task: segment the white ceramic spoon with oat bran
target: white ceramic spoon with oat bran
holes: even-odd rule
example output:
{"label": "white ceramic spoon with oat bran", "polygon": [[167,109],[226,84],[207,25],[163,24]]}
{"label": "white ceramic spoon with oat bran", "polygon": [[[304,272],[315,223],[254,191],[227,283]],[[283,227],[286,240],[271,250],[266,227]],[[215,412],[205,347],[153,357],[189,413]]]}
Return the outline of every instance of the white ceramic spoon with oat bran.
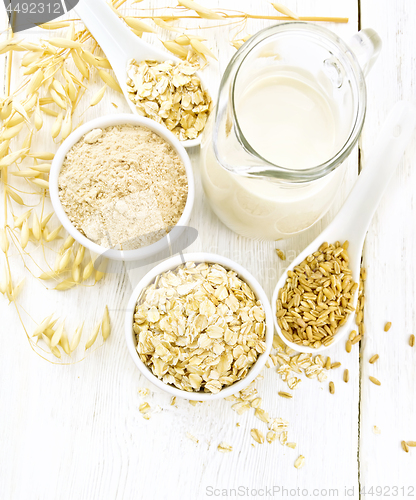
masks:
{"label": "white ceramic spoon with oat bran", "polygon": [[[127,88],[127,68],[129,60],[134,59],[138,62],[145,60],[154,60],[160,62],[169,61],[180,62],[180,59],[146,43],[130,31],[130,29],[120,20],[107,3],[103,0],[80,0],[74,10],[84,23],[104,52],[112,67],[125,97],[133,113],[138,114],[135,104],[129,99]],[[188,148],[200,145],[200,135],[195,139],[180,142],[184,147]],[[200,73],[197,73],[203,88],[208,89],[201,77]]]}
{"label": "white ceramic spoon with oat bran", "polygon": [[[384,192],[413,134],[416,124],[416,106],[409,102],[399,101],[391,110],[383,126],[370,156],[343,206],[331,223],[291,264],[288,270],[291,270],[319,248],[323,242],[331,243],[349,241],[349,265],[355,282],[359,281],[361,257],[365,237],[371,221]],[[283,334],[277,323],[276,312],[276,304],[278,292],[285,284],[287,277],[286,270],[279,280],[275,289],[272,300],[272,307],[276,332],[285,344],[299,352],[313,353],[317,354],[328,348],[323,345],[318,348],[295,344],[287,339]],[[351,327],[351,322],[355,316],[352,312],[344,325],[340,327],[334,337],[333,345],[346,337]],[[356,307],[358,292],[355,292],[354,307]]]}

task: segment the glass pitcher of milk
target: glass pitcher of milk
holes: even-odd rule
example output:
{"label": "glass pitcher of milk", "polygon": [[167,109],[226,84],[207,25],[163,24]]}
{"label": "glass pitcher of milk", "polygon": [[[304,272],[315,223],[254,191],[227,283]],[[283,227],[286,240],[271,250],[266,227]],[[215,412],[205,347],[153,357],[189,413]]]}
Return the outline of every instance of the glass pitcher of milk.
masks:
{"label": "glass pitcher of milk", "polygon": [[373,30],[362,30],[354,36],[348,45],[329,30],[308,23],[290,22],[264,29],[249,39],[232,58],[222,78],[216,110],[212,112],[202,138],[202,179],[205,193],[214,212],[230,228],[241,235],[253,238],[275,240],[289,237],[310,227],[326,213],[335,197],[343,177],[343,170],[340,166],[356,144],[363,125],[366,108],[366,89],[364,77],[376,59],[381,47],[381,40]]}

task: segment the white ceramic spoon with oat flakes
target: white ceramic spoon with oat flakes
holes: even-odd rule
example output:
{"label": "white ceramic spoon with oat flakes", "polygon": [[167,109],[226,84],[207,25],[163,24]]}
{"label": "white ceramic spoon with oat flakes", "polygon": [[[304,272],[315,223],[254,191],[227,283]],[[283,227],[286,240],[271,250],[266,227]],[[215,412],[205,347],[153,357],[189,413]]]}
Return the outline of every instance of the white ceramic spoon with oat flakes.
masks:
{"label": "white ceramic spoon with oat flakes", "polygon": [[[138,114],[135,104],[130,100],[127,89],[127,68],[130,60],[134,59],[138,62],[145,60],[152,60],[160,62],[169,61],[180,62],[180,59],[143,41],[130,30],[117,16],[108,4],[103,0],[80,0],[78,4],[74,10],[84,23],[104,52],[112,67],[128,104],[134,114]],[[196,139],[181,141],[182,145],[187,148],[194,147],[200,145],[201,133]],[[197,73],[203,89],[208,89],[200,74]]]}
{"label": "white ceramic spoon with oat flakes", "polygon": [[[399,101],[391,110],[381,130],[372,152],[348,197],[341,209],[329,225],[292,263],[279,280],[273,294],[272,306],[275,328],[283,342],[298,352],[304,352],[317,354],[328,348],[323,345],[317,348],[297,344],[288,340],[282,332],[277,322],[276,312],[276,304],[279,290],[284,287],[287,277],[287,271],[291,270],[319,248],[323,242],[331,243],[349,241],[349,265],[354,281],[358,283],[359,277],[362,251],[365,237],[370,223],[386,188],[413,134],[416,124],[416,105],[409,102]],[[346,337],[351,328],[351,322],[354,317],[353,313],[348,316],[346,323],[340,327],[334,337],[333,345]],[[356,307],[358,294],[356,291],[354,299],[354,307]]]}

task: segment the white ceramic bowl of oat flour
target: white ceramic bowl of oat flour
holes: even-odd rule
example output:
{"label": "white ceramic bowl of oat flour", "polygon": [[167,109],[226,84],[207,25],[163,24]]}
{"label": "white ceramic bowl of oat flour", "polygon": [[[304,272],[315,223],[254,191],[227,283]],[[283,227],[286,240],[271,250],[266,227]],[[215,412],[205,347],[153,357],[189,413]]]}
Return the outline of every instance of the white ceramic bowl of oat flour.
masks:
{"label": "white ceramic bowl of oat flour", "polygon": [[[170,248],[173,242],[177,241],[188,224],[191,216],[195,193],[194,177],[191,162],[185,149],[172,133],[163,126],[148,118],[126,114],[113,114],[92,120],[75,130],[62,144],[55,155],[50,172],[49,188],[52,204],[56,214],[62,225],[75,240],[95,254],[114,260],[131,261],[146,259],[163,252]],[[124,250],[102,246],[89,239],[76,229],[63,208],[59,194],[59,187],[58,182],[60,173],[67,154],[76,143],[86,134],[95,129],[103,129],[117,125],[124,125],[141,126],[151,130],[167,142],[177,153],[185,168],[188,186],[188,190],[185,207],[179,220],[169,233],[154,243],[136,249]]]}
{"label": "white ceramic bowl of oat flour", "polygon": [[[125,318],[125,331],[127,346],[135,364],[142,374],[152,383],[164,391],[174,396],[190,400],[203,401],[209,401],[233,395],[247,387],[261,372],[269,356],[272,347],[274,331],[273,315],[270,303],[264,290],[254,276],[239,264],[225,257],[214,254],[199,252],[173,256],[158,265],[145,275],[135,288],[128,303]],[[238,277],[250,287],[256,298],[260,300],[265,313],[265,325],[266,329],[265,338],[266,350],[259,355],[245,377],[222,389],[217,394],[201,391],[190,392],[177,388],[172,385],[165,383],[155,375],[151,371],[140,358],[136,348],[136,336],[133,330],[135,307],[138,299],[149,285],[153,284],[159,275],[170,270],[174,270],[185,262],[218,264],[228,270],[236,271]]]}

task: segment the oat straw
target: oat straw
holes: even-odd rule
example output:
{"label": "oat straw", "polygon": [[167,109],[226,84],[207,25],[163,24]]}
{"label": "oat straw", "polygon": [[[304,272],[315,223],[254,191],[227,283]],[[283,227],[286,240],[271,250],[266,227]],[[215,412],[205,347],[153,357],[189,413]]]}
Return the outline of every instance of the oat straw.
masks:
{"label": "oat straw", "polygon": [[355,291],[359,288],[353,280],[351,272],[348,266],[349,260],[347,250],[338,243],[330,244],[324,242],[317,251],[310,255],[300,264],[294,267],[293,271],[288,271],[285,286],[279,290],[276,306],[278,324],[286,339],[297,344],[318,348],[322,345],[327,346],[332,343],[339,327],[346,323],[349,314],[354,311],[353,303]]}

